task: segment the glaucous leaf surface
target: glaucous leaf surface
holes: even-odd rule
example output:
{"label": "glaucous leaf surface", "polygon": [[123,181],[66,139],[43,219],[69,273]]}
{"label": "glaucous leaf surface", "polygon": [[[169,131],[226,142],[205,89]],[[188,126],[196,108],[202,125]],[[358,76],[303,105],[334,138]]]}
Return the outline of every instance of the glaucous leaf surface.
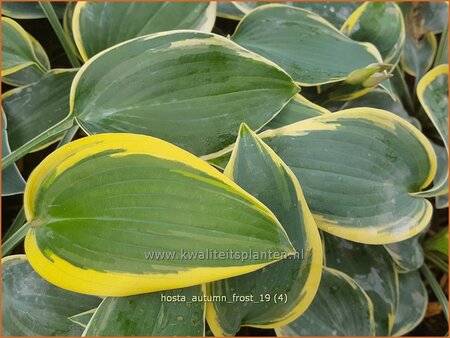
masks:
{"label": "glaucous leaf surface", "polygon": [[81,55],[85,61],[96,54],[118,43],[141,36],[164,31],[183,29],[194,29],[207,32],[212,30],[216,14],[216,2],[80,2],[76,5],[73,15],[72,27],[75,41]]}
{"label": "glaucous leaf surface", "polygon": [[68,317],[97,306],[100,302],[101,298],[71,292],[61,289],[49,283],[40,277],[32,268],[24,255],[15,255],[2,258],[2,336],[81,336],[82,328],[68,319]]}
{"label": "glaucous leaf surface", "polygon": [[[15,19],[37,19],[46,18],[46,17],[37,1],[31,1],[27,2],[19,1],[10,1],[2,3],[2,14]],[[52,2],[52,5],[58,17],[62,19],[67,3],[65,2]]]}
{"label": "glaucous leaf surface", "polygon": [[320,106],[313,103],[305,98],[298,93],[271,121],[262,128],[262,130],[273,129],[279,128],[293,123],[317,116],[325,114],[331,114],[328,110]]}
{"label": "glaucous leaf surface", "polygon": [[414,126],[419,129],[421,128],[420,122],[414,117],[410,116],[400,101],[400,99],[395,96],[393,97],[388,92],[383,89],[379,88],[373,90],[365,95],[353,100],[345,102],[341,109],[341,110],[360,107],[367,107],[381,109],[391,112],[404,119],[410,123]]}
{"label": "glaucous leaf surface", "polygon": [[239,9],[236,6],[233,1],[221,1],[217,2],[217,16],[223,18],[228,19],[235,20],[239,21],[244,15],[244,13]]}
{"label": "glaucous leaf surface", "polygon": [[[435,177],[433,181],[434,186],[437,186],[441,184],[446,181],[448,182],[448,153],[446,148],[442,146],[436,144],[432,141],[433,148],[436,154],[437,158],[437,172]],[[448,208],[448,186],[444,186],[439,190],[439,194],[435,198],[435,207],[438,209]]]}
{"label": "glaucous leaf surface", "polygon": [[401,336],[405,335],[417,326],[424,318],[428,303],[428,294],[425,286],[418,271],[417,271],[407,273],[398,275],[399,279],[399,301],[394,326],[392,332],[392,336]]}
{"label": "glaucous leaf surface", "polygon": [[350,276],[365,291],[372,301],[374,309],[375,331],[377,336],[387,336],[391,334],[397,309],[398,297],[398,277],[393,262],[383,246],[379,246],[363,244],[352,242],[324,233],[325,261],[327,266],[343,272]]}
{"label": "glaucous leaf surface", "polygon": [[306,10],[289,6],[272,4],[259,7],[247,14],[239,24],[231,39],[240,45],[273,61],[279,65],[289,73],[295,81],[302,85],[309,86],[344,80],[351,72],[365,67],[370,64],[382,62],[380,54],[373,45],[354,41],[344,35],[321,17]]}
{"label": "glaucous leaf surface", "polygon": [[346,20],[360,4],[357,2],[338,2],[333,1],[315,2],[311,1],[303,2],[295,2],[290,2],[291,5],[297,7],[312,11],[320,16],[325,19],[339,29]]}
{"label": "glaucous leaf surface", "polygon": [[448,193],[448,71],[448,64],[442,64],[429,71],[419,82],[417,88],[417,95],[424,110],[438,132],[446,149],[447,160],[443,160],[439,161],[437,177],[439,177],[439,181],[429,190],[418,194],[427,197],[439,195],[443,195]]}
{"label": "glaucous leaf surface", "polygon": [[448,3],[444,1],[439,1],[427,2],[429,1],[411,2],[399,2],[399,5],[410,24],[414,25],[415,29],[413,30],[416,32],[430,31],[435,34],[440,33],[445,29],[448,21]]}
{"label": "glaucous leaf surface", "polygon": [[406,33],[405,49],[401,61],[402,66],[407,73],[416,77],[416,85],[418,81],[432,65],[437,49],[437,41],[434,33],[442,33],[447,26],[448,16],[448,3],[444,2],[435,2],[431,3],[423,2],[403,2],[399,4],[405,17]]}
{"label": "glaucous leaf surface", "polygon": [[[359,5],[357,2],[341,2],[329,1],[317,2],[307,1],[303,2],[295,1],[288,1],[286,2],[272,2],[274,3],[287,5],[305,9],[317,14],[331,23],[337,28],[339,28]],[[243,13],[247,13],[259,6],[267,4],[271,2],[245,2],[235,1],[234,3]]]}
{"label": "glaucous leaf surface", "polygon": [[284,71],[269,61],[242,48],[228,39],[214,34],[189,31],[175,31],[141,37],[121,44],[97,55],[83,66],[75,78],[71,94],[71,112],[81,127],[89,134],[109,132],[128,132],[155,136],[175,144],[197,155],[204,155],[222,149],[235,141],[240,123],[245,122],[253,129],[259,129],[279,112],[299,89]]}
{"label": "glaucous leaf surface", "polygon": [[[82,336],[204,336],[205,329],[204,308],[204,302],[200,300],[203,295],[202,286],[198,285],[193,287],[126,297],[108,297],[104,299],[89,322]],[[180,301],[165,301],[165,297],[179,297]]]}
{"label": "glaucous leaf surface", "polygon": [[[39,274],[55,285],[75,292],[108,296],[125,296],[190,286],[250,272],[281,259],[264,255],[252,256],[247,261],[233,260],[230,256],[220,259],[230,249],[238,251],[266,252],[270,250],[279,254],[293,255],[295,251],[280,223],[268,208],[225,176],[195,156],[167,142],[149,136],[117,133],[96,135],[77,140],[54,151],[33,171],[27,183],[24,200],[24,209],[30,229],[25,238],[25,250],[30,263]],[[210,252],[222,252],[221,257]]]}
{"label": "glaucous leaf surface", "polygon": [[[260,130],[263,131],[270,129],[275,129],[297,122],[314,117],[332,113],[327,109],[315,104],[305,98],[298,93],[274,118]],[[229,160],[231,154],[230,152],[234,145],[232,145],[218,152],[219,156],[217,158],[215,154],[210,154],[204,157],[208,160],[208,162],[220,168],[225,168]]]}
{"label": "glaucous leaf surface", "polygon": [[45,52],[39,43],[30,35],[14,20],[6,17],[2,17],[2,81],[11,85],[25,85],[33,82],[39,79],[50,67],[49,61]]}
{"label": "glaucous leaf surface", "polygon": [[351,15],[342,26],[341,31],[352,39],[358,41],[372,43],[379,51],[385,63],[397,64],[403,48],[405,39],[405,27],[402,12],[398,5],[393,2],[365,2],[358,8]]}
{"label": "glaucous leaf surface", "polygon": [[[436,157],[431,144],[418,130],[398,116],[383,110],[362,107],[345,110],[312,118],[279,128],[262,132],[260,136],[292,170],[302,184],[303,191],[319,228],[334,235],[357,242],[372,244],[387,244],[407,239],[422,231],[430,221],[432,213],[432,204],[425,199],[411,195],[431,184],[436,172]],[[228,161],[232,146],[202,158],[219,167]],[[386,213],[388,207],[390,212]]]}
{"label": "glaucous leaf surface", "polygon": [[[23,193],[25,186],[25,181],[22,176],[20,172],[14,163],[13,165],[9,167],[2,171],[2,196],[16,195],[17,194]],[[7,123],[6,117],[2,108],[2,158],[10,154],[11,151],[8,138]]]}
{"label": "glaucous leaf surface", "polygon": [[[396,268],[399,272],[403,273],[416,270],[422,266],[424,262],[424,252],[422,246],[419,241],[423,236],[424,232],[422,232],[406,240],[401,241],[394,243],[384,245],[385,248],[390,255],[392,259],[396,264]],[[427,227],[423,230],[426,231]]]}
{"label": "glaucous leaf surface", "polygon": [[324,266],[320,285],[317,294],[313,301],[304,314],[288,325],[275,329],[277,336],[373,336],[375,331],[372,302],[366,293],[354,280],[344,273]]}
{"label": "glaucous leaf surface", "polygon": [[[265,131],[260,136],[284,161],[293,171],[301,183],[303,191],[319,228],[336,236],[359,242],[371,244],[386,244],[406,239],[413,236],[423,230],[430,220],[432,212],[431,203],[425,199],[412,196],[411,193],[417,192],[431,183],[436,171],[436,158],[430,143],[419,131],[394,114],[371,108],[353,108],[328,115],[324,115],[299,122],[278,129]],[[390,212],[386,213],[388,207]]]}
{"label": "glaucous leaf surface", "polygon": [[410,34],[406,34],[404,51],[401,58],[401,66],[406,73],[419,79],[423,76],[432,65],[437,49],[437,41],[435,36],[432,32],[428,32],[419,40]]}
{"label": "glaucous leaf surface", "polygon": [[[207,284],[207,294],[216,297],[226,297],[227,302],[207,302],[207,317],[208,323],[215,336],[234,335],[238,332],[241,326],[253,326],[261,328],[272,328],[287,324],[295,319],[309,307],[316,293],[321,277],[323,256],[321,242],[318,230],[296,178],[292,172],[270,148],[251,130],[246,125],[242,125],[230,160],[223,173],[271,209],[284,227],[298,254],[251,273]],[[243,301],[233,301],[233,294],[252,296],[252,299]]]}
{"label": "glaucous leaf surface", "polygon": [[[16,88],[5,93],[2,97],[2,103],[6,116],[8,124],[8,135],[10,142],[11,150],[13,151],[44,132],[57,123],[65,119],[68,115],[70,110],[69,105],[69,97],[71,85],[77,71],[74,69],[59,69],[49,71],[38,81],[28,86]],[[47,144],[56,141],[62,134],[58,134],[52,139],[47,141]]]}

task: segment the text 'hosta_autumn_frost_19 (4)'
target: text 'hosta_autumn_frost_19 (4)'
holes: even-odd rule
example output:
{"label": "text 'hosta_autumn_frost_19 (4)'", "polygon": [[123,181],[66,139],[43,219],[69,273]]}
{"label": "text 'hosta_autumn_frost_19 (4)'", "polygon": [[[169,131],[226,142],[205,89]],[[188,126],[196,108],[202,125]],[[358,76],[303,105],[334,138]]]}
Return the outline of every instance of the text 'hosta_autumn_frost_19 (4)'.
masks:
{"label": "text 'hosta_autumn_frost_19 (4)'", "polygon": [[2,336],[359,336],[444,335],[448,330],[448,2],[440,2],[114,2],[9,2],[2,2],[2,268]]}

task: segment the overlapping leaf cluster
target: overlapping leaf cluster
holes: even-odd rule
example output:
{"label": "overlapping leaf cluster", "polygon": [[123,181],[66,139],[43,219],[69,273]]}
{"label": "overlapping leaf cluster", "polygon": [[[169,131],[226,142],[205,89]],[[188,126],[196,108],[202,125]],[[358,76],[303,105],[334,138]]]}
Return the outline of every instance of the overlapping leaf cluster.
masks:
{"label": "overlapping leaf cluster", "polygon": [[[3,240],[4,256],[25,238],[25,254],[3,258],[3,335],[204,335],[207,322],[213,335],[234,335],[244,326],[275,329],[278,335],[401,335],[413,329],[423,318],[428,296],[418,270],[425,261],[421,243],[435,209],[448,207],[448,112],[447,3],[354,3],[166,2],[82,2],[56,5],[53,15],[62,17],[65,41],[74,69],[53,69],[44,48],[14,20],[50,17],[48,8],[32,3],[5,3],[2,21],[2,82],[15,87],[2,95],[2,195],[24,194],[24,208]],[[276,252],[280,256],[258,255],[243,259],[200,259],[148,258],[149,253],[177,252],[181,249],[194,252]],[[44,159],[25,182],[15,163],[27,154],[59,141],[60,147]],[[212,33],[217,16],[239,22],[231,37]],[[180,296],[205,298],[199,302],[162,302],[162,298]],[[254,295],[253,302],[225,302],[235,295]],[[87,136],[65,145],[79,129]],[[412,91],[405,82],[405,73],[414,78]]]}

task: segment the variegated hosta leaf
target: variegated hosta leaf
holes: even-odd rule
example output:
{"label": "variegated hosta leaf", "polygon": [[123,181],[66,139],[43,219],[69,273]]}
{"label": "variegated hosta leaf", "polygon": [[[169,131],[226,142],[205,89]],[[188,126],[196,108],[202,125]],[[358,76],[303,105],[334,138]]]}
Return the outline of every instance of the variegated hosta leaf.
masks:
{"label": "variegated hosta leaf", "polygon": [[405,335],[417,326],[421,322],[424,317],[428,303],[428,295],[424,284],[418,271],[403,274],[399,274],[399,301],[394,326],[392,332],[392,336],[401,336]]}
{"label": "variegated hosta leaf", "polygon": [[326,266],[336,269],[345,273],[355,280],[356,283],[361,286],[371,299],[374,307],[375,331],[377,336],[387,336],[391,334],[397,309],[398,295],[398,277],[391,259],[389,255],[382,246],[369,245],[352,242],[330,235],[324,233],[325,260]]}
{"label": "variegated hosta leaf", "polygon": [[398,2],[406,18],[406,16],[414,21],[408,22],[413,25],[415,29],[411,32],[421,33],[425,31],[429,31],[436,34],[438,33],[442,33],[447,25],[448,19],[448,3],[445,1],[437,1],[433,2],[423,1],[418,2]]}
{"label": "variegated hosta leaf", "polygon": [[[24,207],[30,229],[25,238],[25,250],[30,263],[38,273],[53,284],[75,292],[109,296],[124,296],[196,285],[253,271],[281,259],[283,255],[293,255],[295,251],[280,223],[269,209],[225,176],[191,154],[165,141],[142,135],[117,133],[86,137],[59,148],[40,163],[30,176],[25,190]],[[229,255],[220,260],[230,250],[267,253],[270,249],[280,255],[274,258],[267,255],[253,255],[247,260],[234,260]],[[208,254],[212,250],[218,251],[220,255]]]}
{"label": "variegated hosta leaf", "polygon": [[[8,133],[11,149],[13,151],[44,132],[57,123],[65,119],[69,113],[69,95],[72,82],[77,70],[73,69],[53,70],[44,75],[40,80],[28,86],[16,88],[5,93],[2,98],[2,103],[8,122]],[[46,144],[56,141],[61,134],[49,140],[48,139]]]}
{"label": "variegated hosta leaf", "polygon": [[[203,296],[202,286],[198,285],[193,287],[153,293],[126,297],[109,297],[105,298],[95,312],[84,331],[83,336],[204,336],[205,329],[204,308],[204,302],[200,301]],[[166,299],[180,299],[177,301],[170,301]]]}
{"label": "variegated hosta leaf", "polygon": [[[359,5],[359,2],[344,2],[326,1],[316,2],[308,1],[304,2],[300,1],[289,1],[285,2],[275,2],[278,4],[283,4],[308,10],[317,14],[331,23],[338,29]],[[269,2],[246,2],[234,1],[235,6],[239,8],[242,12],[247,13],[259,6],[267,4]]]}
{"label": "variegated hosta leaf", "polygon": [[[448,72],[448,64],[444,64],[436,67],[425,75],[418,83],[417,91],[417,95],[422,106],[429,118],[432,122],[441,137],[446,149],[448,158]],[[448,194],[448,160],[441,160],[437,170],[439,179],[431,189],[416,195],[427,197]]]}
{"label": "variegated hosta leaf", "polygon": [[[225,297],[230,302],[212,302],[207,304],[207,318],[209,326],[216,336],[235,335],[242,326],[250,326],[272,328],[287,324],[299,316],[310,304],[315,296],[321,275],[323,258],[320,237],[315,223],[297,180],[292,172],[269,147],[263,142],[244,124],[240,129],[238,138],[231,157],[224,174],[261,201],[273,211],[286,231],[298,254],[252,273],[207,284],[208,295],[215,297]],[[233,294],[250,295],[254,298],[246,301],[232,301]]]}
{"label": "variegated hosta leaf", "polygon": [[384,245],[385,248],[390,255],[392,259],[396,264],[397,271],[403,273],[413,271],[419,269],[423,265],[424,261],[424,252],[422,246],[419,242],[427,228],[425,228],[422,232],[406,240],[394,243]]}
{"label": "variegated hosta leaf", "polygon": [[353,13],[342,26],[341,31],[352,39],[358,41],[365,42],[369,42],[376,46],[385,63],[397,64],[403,49],[405,38],[405,27],[402,12],[398,5],[392,2],[365,2],[357,9]]}
{"label": "variegated hosta leaf", "polygon": [[99,54],[87,62],[75,78],[71,94],[72,112],[83,129],[90,134],[106,132],[129,132],[150,135],[164,139],[198,155],[203,155],[222,149],[235,141],[239,124],[244,121],[253,129],[257,130],[270,120],[297,92],[298,88],[287,74],[268,60],[247,51],[226,38],[212,34],[190,31],[175,31],[141,37],[121,44]]}
{"label": "variegated hosta leaf", "polygon": [[45,52],[39,43],[30,35],[15,21],[9,18],[2,17],[2,81],[8,84],[15,85],[25,85],[37,81],[50,67],[49,61]]}
{"label": "variegated hosta leaf", "polygon": [[[325,114],[330,114],[331,112],[325,108],[322,107],[311,102],[299,94],[297,94],[272,120],[261,129],[261,131],[271,129],[275,129],[300,121]],[[210,154],[204,157],[208,160],[208,162],[220,168],[225,168],[229,160],[231,154],[230,152],[234,145],[232,145],[223,150],[217,152],[218,156],[217,158],[215,154]]]}
{"label": "variegated hosta leaf", "polygon": [[443,182],[447,182],[447,184],[442,187],[438,193],[443,193],[435,197],[435,207],[438,209],[448,208],[448,154],[446,147],[441,146],[436,144],[432,142],[433,147],[437,157],[437,172],[435,177],[433,181],[434,186],[438,186]]}
{"label": "variegated hosta leaf", "polygon": [[[37,19],[46,18],[46,17],[39,4],[37,1],[32,1],[26,2],[20,1],[10,1],[2,3],[2,14],[15,19]],[[62,18],[67,4],[66,2],[52,2],[52,5],[58,17]]]}
{"label": "variegated hosta leaf", "polygon": [[436,57],[434,61],[434,66],[437,66],[443,64],[448,64],[448,28],[447,26],[441,35],[439,41],[439,45],[436,53]]}
{"label": "variegated hosta leaf", "polygon": [[181,29],[193,29],[210,32],[214,24],[216,13],[216,2],[80,2],[76,5],[73,15],[72,27],[75,41],[81,55],[85,61],[96,54],[118,43],[144,35],[165,31]]}
{"label": "variegated hosta leaf", "polygon": [[414,117],[410,116],[401,103],[399,98],[396,97],[396,102],[393,98],[388,92],[383,89],[378,88],[373,90],[369,93],[354,100],[349,101],[344,104],[340,109],[346,109],[360,107],[369,107],[373,108],[382,109],[391,112],[404,119],[419,129],[421,128],[420,122]]}
{"label": "variegated hosta leaf", "polygon": [[101,302],[100,298],[78,294],[58,288],[42,279],[32,268],[24,255],[14,255],[2,259],[2,336],[81,336],[82,328],[68,319],[68,317],[97,306]]}
{"label": "variegated hosta leaf", "polygon": [[299,83],[306,86],[335,82],[346,79],[351,72],[365,67],[370,64],[382,62],[381,57],[375,47],[370,44],[357,42],[350,39],[337,30],[329,23],[319,16],[308,11],[301,9],[283,5],[265,5],[251,11],[240,23],[231,39],[246,48],[268,58],[282,67]]}
{"label": "variegated hosta leaf", "polygon": [[297,94],[271,121],[262,128],[262,130],[273,129],[279,128],[293,123],[307,119],[325,114],[330,114],[331,112],[324,108],[311,102],[299,94]]}
{"label": "variegated hosta leaf", "polygon": [[223,18],[240,21],[239,20],[244,16],[244,13],[231,1],[221,1],[217,2],[217,16]]}
{"label": "variegated hosta leaf", "polygon": [[432,213],[432,205],[428,200],[410,195],[427,186],[432,182],[436,168],[436,158],[430,143],[419,131],[397,116],[385,111],[369,108],[354,108],[305,120],[279,129],[265,131],[260,136],[284,161],[293,171],[302,184],[303,191],[319,227],[325,231],[337,236],[358,242],[373,244],[385,244],[400,241],[413,236],[423,230],[430,220]]}
{"label": "variegated hosta leaf", "polygon": [[443,31],[447,25],[448,11],[448,3],[444,2],[426,3],[428,2],[403,2],[398,4],[402,9],[405,18],[406,30],[406,34],[405,47],[401,62],[402,66],[407,73],[416,77],[416,83],[426,72],[431,66],[435,57],[437,48],[437,42],[434,33],[439,33]]}
{"label": "variegated hosta leaf", "polygon": [[413,36],[409,34],[406,35],[404,52],[403,52],[401,60],[401,65],[404,71],[409,75],[414,76],[418,79],[422,77],[426,72],[432,66],[434,58],[436,54],[437,46],[437,41],[435,36],[432,32],[428,32],[418,40]]}
{"label": "variegated hosta leaf", "polygon": [[290,5],[312,11],[325,19],[339,29],[346,20],[360,4],[357,2],[338,2],[332,1],[316,2],[312,1],[302,2],[293,1]]}
{"label": "variegated hosta leaf", "polygon": [[[423,230],[430,221],[432,213],[432,204],[424,198],[411,195],[432,183],[436,170],[436,156],[429,141],[416,129],[399,117],[386,111],[370,108],[354,108],[308,119],[280,128],[263,132],[260,136],[282,159],[293,171],[301,183],[303,191],[319,228],[334,235],[357,242],[372,244],[386,244],[401,241],[411,237]],[[219,167],[227,162],[231,146],[221,151],[202,158]]]}
{"label": "variegated hosta leaf", "polygon": [[[25,181],[22,176],[20,172],[14,163],[13,165],[9,167],[2,171],[2,196],[14,195],[18,194],[23,193],[25,186]],[[7,123],[6,117],[2,108],[2,158],[3,158],[11,153],[11,151],[8,138]],[[4,94],[3,99],[4,101]]]}
{"label": "variegated hosta leaf", "polygon": [[276,329],[277,336],[373,336],[375,333],[373,306],[372,302],[366,293],[354,280],[344,273],[324,266],[320,285],[317,294],[311,305],[304,314],[288,325]]}

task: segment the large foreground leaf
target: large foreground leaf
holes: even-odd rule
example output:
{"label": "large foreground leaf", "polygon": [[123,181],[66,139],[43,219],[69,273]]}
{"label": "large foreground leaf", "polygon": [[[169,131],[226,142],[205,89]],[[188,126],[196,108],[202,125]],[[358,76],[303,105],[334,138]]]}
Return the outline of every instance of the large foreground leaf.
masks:
{"label": "large foreground leaf", "polygon": [[300,181],[306,198],[320,228],[332,234],[359,242],[374,244],[384,244],[409,238],[420,232],[428,223],[431,217],[432,209],[431,203],[424,199],[410,196],[432,182],[436,168],[436,159],[430,143],[419,131],[397,116],[384,111],[368,108],[355,108],[328,115],[324,115],[274,130],[264,131],[260,137],[289,165]]}
{"label": "large foreground leaf", "polygon": [[[243,125],[240,130],[239,135],[230,160],[224,173],[234,181],[270,208],[278,218],[289,236],[298,254],[249,274],[207,284],[207,292],[214,297],[225,297],[229,302],[212,302],[207,304],[207,314],[208,324],[216,336],[237,334],[241,326],[251,326],[271,328],[287,324],[303,313],[313,300],[319,284],[322,270],[322,246],[317,228],[297,180],[292,172],[269,147],[262,142],[247,126]],[[233,294],[254,296],[252,300],[242,301],[233,301]]]}
{"label": "large foreground leaf", "polygon": [[14,255],[2,259],[2,336],[79,336],[82,332],[82,328],[68,319],[68,317],[95,307],[101,302],[100,298],[78,294],[61,289],[47,282],[38,275],[29,264],[24,255]]}
{"label": "large foreground leaf", "polygon": [[398,277],[393,263],[385,249],[381,246],[368,245],[347,241],[331,235],[324,234],[325,260],[327,266],[341,271],[347,274],[354,279],[357,284],[361,286],[368,295],[373,303],[376,335],[381,336],[386,336],[390,334],[394,323],[395,315],[397,310],[398,294]]}
{"label": "large foreground leaf", "polygon": [[[19,194],[23,192],[25,187],[25,181],[22,176],[20,172],[14,163],[13,165],[9,167],[2,171],[2,196],[5,195],[5,196]],[[11,151],[8,138],[7,123],[6,117],[2,108],[2,158],[10,154]]]}
{"label": "large foreground leaf", "polygon": [[156,136],[186,149],[198,155],[202,155],[219,150],[234,142],[240,122],[245,122],[253,129],[258,129],[271,119],[291,98],[299,90],[286,73],[265,59],[245,50],[226,38],[211,34],[189,31],[177,31],[141,37],[121,44],[99,54],[87,62],[75,78],[71,94],[72,112],[83,129],[90,134],[106,132],[129,132]]}
{"label": "large foreground leaf", "polygon": [[31,36],[15,21],[9,18],[2,17],[2,81],[12,85],[23,85],[31,83],[39,79],[50,67],[47,55],[39,43]]}
{"label": "large foreground leaf", "polygon": [[271,250],[281,255],[290,255],[295,252],[283,228],[270,210],[218,171],[189,153],[167,142],[147,136],[128,134],[102,134],[78,140],[58,149],[46,158],[34,171],[27,182],[24,206],[30,228],[25,240],[25,250],[30,263],[37,272],[53,284],[76,292],[109,296],[123,296],[196,285],[253,271],[281,258],[259,254],[243,261],[224,256],[228,250],[263,253]]}
{"label": "large foreground leaf", "polygon": [[179,29],[193,29],[210,32],[214,24],[216,12],[216,2],[79,2],[75,7],[72,26],[75,41],[81,55],[85,61],[99,52],[120,42],[148,34]]}
{"label": "large foreground leaf", "polygon": [[289,325],[276,329],[277,336],[373,336],[375,331],[372,302],[365,292],[354,280],[344,273],[330,268],[324,267],[318,292],[311,305],[304,314]]}
{"label": "large foreground leaf", "polygon": [[397,64],[403,48],[405,39],[405,27],[402,12],[398,5],[392,2],[366,2],[356,9],[343,25],[341,31],[354,40],[364,42],[369,42],[375,45],[383,58],[384,63]]}
{"label": "large foreground leaf", "polygon": [[424,284],[418,271],[403,274],[399,274],[399,301],[394,326],[392,331],[392,335],[397,336],[403,336],[413,329],[421,322],[424,317],[428,303],[428,295]]}
{"label": "large foreground leaf", "polygon": [[[5,93],[2,98],[2,103],[8,122],[8,133],[11,149],[13,151],[47,130],[57,123],[65,119],[69,112],[69,101],[70,87],[77,70],[73,69],[65,70],[53,70],[44,75],[39,81],[28,86],[16,88]],[[53,139],[49,139],[47,143],[56,141],[60,135],[56,135]]]}
{"label": "large foreground leaf", "polygon": [[354,41],[348,38],[319,16],[305,10],[283,5],[268,5],[259,7],[252,11],[241,21],[232,37],[233,41],[248,49],[268,58],[281,66],[292,76],[294,80],[303,85],[314,85],[344,80],[351,72],[365,67],[370,64],[382,62],[380,54],[373,45]]}
{"label": "large foreground leaf", "polygon": [[[396,242],[409,238],[423,230],[430,220],[432,213],[432,204],[425,199],[411,195],[432,183],[436,170],[436,157],[429,141],[416,129],[399,117],[386,111],[369,108],[355,108],[311,118],[277,129],[265,131],[259,135],[282,159],[293,171],[301,183],[303,191],[319,228],[334,235],[358,242],[373,244],[384,244]],[[219,152],[203,157],[217,166],[226,163],[231,147]]]}
{"label": "large foreground leaf", "polygon": [[89,322],[83,334],[85,336],[204,336],[205,329],[204,308],[202,285],[193,287],[126,297],[108,297],[104,299]]}

